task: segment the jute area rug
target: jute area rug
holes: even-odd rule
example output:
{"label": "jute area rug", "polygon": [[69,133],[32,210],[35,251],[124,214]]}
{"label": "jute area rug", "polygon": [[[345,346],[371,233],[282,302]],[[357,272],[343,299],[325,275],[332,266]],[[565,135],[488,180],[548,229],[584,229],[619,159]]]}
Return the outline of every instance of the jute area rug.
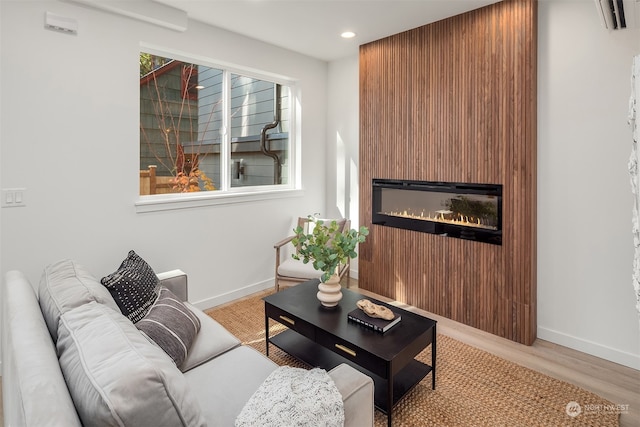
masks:
{"label": "jute area rug", "polygon": [[[441,334],[437,335],[437,361],[436,390],[431,390],[431,374],[424,379],[394,407],[393,426],[510,426],[597,426],[619,426],[619,414],[603,411],[588,411],[582,408],[603,407],[594,405],[611,405],[612,403],[588,391],[505,360]],[[269,293],[263,293],[208,310],[208,314],[241,340],[243,344],[251,346],[265,354],[264,307],[262,298]],[[309,368],[271,344],[270,357],[276,364]],[[375,426],[386,426],[386,416],[376,409],[375,414]],[[270,321],[270,336],[287,329],[274,321]],[[431,363],[430,346],[416,357],[423,362]],[[577,414],[566,408],[578,408],[571,402],[576,402],[581,406]]]}

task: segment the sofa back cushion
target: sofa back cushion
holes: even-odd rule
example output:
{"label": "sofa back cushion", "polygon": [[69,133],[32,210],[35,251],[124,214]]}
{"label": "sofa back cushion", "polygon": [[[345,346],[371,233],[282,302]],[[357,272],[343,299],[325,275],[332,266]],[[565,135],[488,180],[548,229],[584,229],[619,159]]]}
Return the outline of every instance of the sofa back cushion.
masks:
{"label": "sofa back cushion", "polygon": [[198,404],[181,372],[161,349],[149,342],[125,316],[95,302],[91,302],[62,314],[59,324],[57,348],[61,368],[80,418],[84,425],[113,425],[196,426],[205,424]]}
{"label": "sofa back cushion", "polygon": [[63,313],[87,303],[94,301],[105,305],[119,312],[119,309],[107,289],[82,266],[71,260],[63,260],[46,266],[40,280],[38,291],[39,303],[50,334],[55,342],[57,338],[59,318]]}

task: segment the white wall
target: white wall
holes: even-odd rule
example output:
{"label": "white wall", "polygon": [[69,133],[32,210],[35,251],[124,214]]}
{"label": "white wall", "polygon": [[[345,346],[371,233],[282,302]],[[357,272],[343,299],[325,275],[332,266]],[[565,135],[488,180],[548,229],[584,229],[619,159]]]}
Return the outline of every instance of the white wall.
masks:
{"label": "white wall", "polygon": [[[1,1],[1,107],[3,124],[0,135],[1,179],[3,188],[26,187],[26,208],[2,209],[1,273],[14,269],[23,270],[35,285],[45,265],[63,258],[72,258],[87,266],[98,278],[114,270],[131,248],[137,251],[157,272],[180,267],[190,275],[190,300],[206,307],[271,285],[274,274],[274,243],[290,233],[296,216],[325,211],[325,166],[327,63],[192,21],[187,31],[182,33],[64,2],[52,1]],[[133,210],[138,190],[139,121],[138,116],[138,58],[140,42],[298,79],[301,90],[304,197],[142,214]],[[46,10],[78,21],[78,36],[57,33],[43,28]]]}
{"label": "white wall", "polygon": [[[640,333],[631,278],[633,249],[631,234],[631,194],[627,165],[631,144],[631,132],[626,123],[630,86],[631,59],[640,51],[640,29],[609,32],[600,26],[593,1],[546,0],[539,3],[538,142],[538,337],[628,366],[640,368]],[[339,118],[357,108],[357,94],[350,89],[343,89],[340,82],[357,80],[358,65],[355,59],[330,64],[330,88],[329,141],[339,126]],[[331,173],[328,178],[329,207],[335,195],[331,195],[332,179]]]}
{"label": "white wall", "polygon": [[[4,93],[3,92],[3,82],[2,77],[3,73],[2,68],[3,59],[2,50],[4,36],[0,30],[0,94]],[[0,209],[0,273],[2,273],[2,246],[3,234],[2,230],[3,216],[4,209]],[[2,165],[2,161],[3,157],[2,152],[2,138],[1,138],[3,126],[3,119],[2,112],[3,108],[0,100],[0,166]],[[4,8],[0,7],[0,26],[3,19],[3,9]],[[3,185],[2,175],[0,172],[0,189],[5,187]],[[2,298],[2,294],[0,291],[0,298]],[[1,326],[1,315],[0,317],[0,328]],[[3,280],[3,275],[0,279]]]}
{"label": "white wall", "polygon": [[610,32],[601,27],[593,2],[565,1],[541,1],[539,7],[538,136],[538,337],[629,366],[640,369],[640,342],[639,321],[631,278],[633,251],[631,228],[632,197],[627,164],[631,148],[631,130],[627,122],[632,57],[640,52],[640,30],[625,30]]}
{"label": "white wall", "polygon": [[[344,217],[351,219],[351,228],[359,229],[359,182],[358,178],[359,134],[359,89],[358,56],[331,62],[328,69],[328,89],[327,164],[327,190],[326,201],[328,216],[333,217]],[[351,260],[351,277],[358,278],[358,258]]]}

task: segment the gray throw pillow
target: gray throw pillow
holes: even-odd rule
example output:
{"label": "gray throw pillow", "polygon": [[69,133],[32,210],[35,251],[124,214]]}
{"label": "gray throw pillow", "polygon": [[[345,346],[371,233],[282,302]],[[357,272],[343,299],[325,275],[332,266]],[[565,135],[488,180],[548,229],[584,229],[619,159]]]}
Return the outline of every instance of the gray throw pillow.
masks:
{"label": "gray throw pillow", "polygon": [[200,319],[187,307],[166,287],[161,286],[157,300],[143,319],[136,323],[136,327],[145,334],[172,358],[176,366],[180,367],[186,359],[189,351],[201,326]]}
{"label": "gray throw pillow", "polygon": [[135,324],[145,316],[157,297],[156,290],[158,283],[158,278],[153,270],[144,259],[143,259],[132,250],[116,271],[102,278],[101,282],[108,290],[123,314]]}

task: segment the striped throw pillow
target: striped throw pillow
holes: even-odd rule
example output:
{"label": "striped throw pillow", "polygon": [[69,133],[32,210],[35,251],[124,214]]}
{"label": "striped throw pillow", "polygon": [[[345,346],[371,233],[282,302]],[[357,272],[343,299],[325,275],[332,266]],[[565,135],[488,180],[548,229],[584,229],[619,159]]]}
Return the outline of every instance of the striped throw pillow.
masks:
{"label": "striped throw pillow", "polygon": [[136,327],[140,330],[151,340],[166,352],[173,360],[176,366],[180,367],[187,357],[190,348],[201,326],[200,322],[196,315],[187,307],[166,287],[160,286],[158,298],[144,318],[136,323]]}

